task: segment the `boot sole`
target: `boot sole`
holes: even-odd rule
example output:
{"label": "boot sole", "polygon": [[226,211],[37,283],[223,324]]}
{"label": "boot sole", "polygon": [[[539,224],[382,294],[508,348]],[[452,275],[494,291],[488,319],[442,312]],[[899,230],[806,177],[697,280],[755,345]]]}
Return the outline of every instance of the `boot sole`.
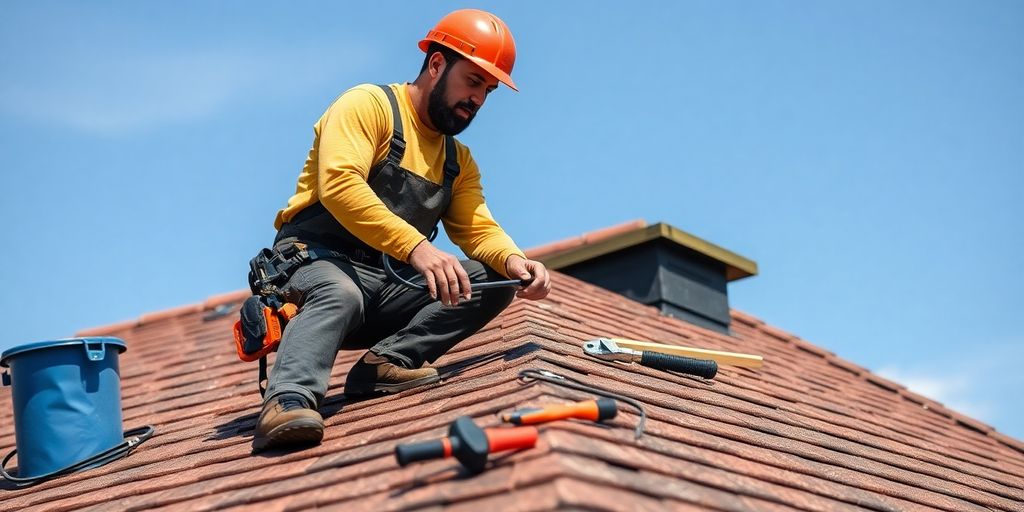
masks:
{"label": "boot sole", "polygon": [[348,396],[363,396],[378,393],[392,394],[416,387],[435,383],[440,381],[440,375],[434,375],[412,380],[406,382],[390,384],[386,383],[376,383],[371,387],[354,387],[350,390],[347,385],[344,393]]}
{"label": "boot sole", "polygon": [[270,448],[288,446],[302,446],[319,444],[323,437],[323,423],[310,419],[297,419],[274,428],[264,436],[253,438],[253,453]]}

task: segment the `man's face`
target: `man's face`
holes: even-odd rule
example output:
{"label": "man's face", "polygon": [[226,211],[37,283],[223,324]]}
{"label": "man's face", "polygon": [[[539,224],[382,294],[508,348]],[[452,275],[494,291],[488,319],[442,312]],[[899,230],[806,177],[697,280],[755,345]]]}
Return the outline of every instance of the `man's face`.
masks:
{"label": "man's face", "polygon": [[498,81],[486,73],[476,65],[465,59],[460,59],[454,64],[445,64],[442,72],[429,97],[428,106],[428,114],[433,125],[441,133],[447,135],[456,135],[462,132],[471,122],[491,91],[497,88]]}

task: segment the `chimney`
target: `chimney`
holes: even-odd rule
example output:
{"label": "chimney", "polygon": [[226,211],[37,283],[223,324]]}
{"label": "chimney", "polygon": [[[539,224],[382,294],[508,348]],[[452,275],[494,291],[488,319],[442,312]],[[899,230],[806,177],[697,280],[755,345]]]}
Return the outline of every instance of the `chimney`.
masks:
{"label": "chimney", "polygon": [[721,333],[729,333],[730,320],[727,283],[757,274],[757,263],[664,223],[649,225],[640,220],[585,235],[581,237],[529,250],[529,257],[542,261],[550,268],[618,293],[642,303],[655,306],[663,313]]}

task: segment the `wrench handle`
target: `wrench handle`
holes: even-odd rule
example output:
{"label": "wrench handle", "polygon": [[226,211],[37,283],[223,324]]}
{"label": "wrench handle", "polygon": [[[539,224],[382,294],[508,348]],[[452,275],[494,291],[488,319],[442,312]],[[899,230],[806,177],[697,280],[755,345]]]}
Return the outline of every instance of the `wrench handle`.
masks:
{"label": "wrench handle", "polygon": [[718,367],[716,362],[712,360],[704,360],[649,351],[643,351],[641,357],[640,364],[648,367],[699,376],[708,379],[712,378],[716,375]]}

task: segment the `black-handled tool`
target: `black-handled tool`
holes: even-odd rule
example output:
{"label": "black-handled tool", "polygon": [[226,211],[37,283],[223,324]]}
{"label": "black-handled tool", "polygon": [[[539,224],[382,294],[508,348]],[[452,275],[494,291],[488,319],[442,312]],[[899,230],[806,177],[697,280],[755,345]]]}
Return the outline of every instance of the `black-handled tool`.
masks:
{"label": "black-handled tool", "polygon": [[603,338],[583,343],[583,348],[585,353],[596,358],[609,361],[635,362],[648,367],[688,374],[710,379],[716,375],[718,367],[717,363],[712,360],[698,359],[650,351],[640,351],[619,347],[613,340]]}

